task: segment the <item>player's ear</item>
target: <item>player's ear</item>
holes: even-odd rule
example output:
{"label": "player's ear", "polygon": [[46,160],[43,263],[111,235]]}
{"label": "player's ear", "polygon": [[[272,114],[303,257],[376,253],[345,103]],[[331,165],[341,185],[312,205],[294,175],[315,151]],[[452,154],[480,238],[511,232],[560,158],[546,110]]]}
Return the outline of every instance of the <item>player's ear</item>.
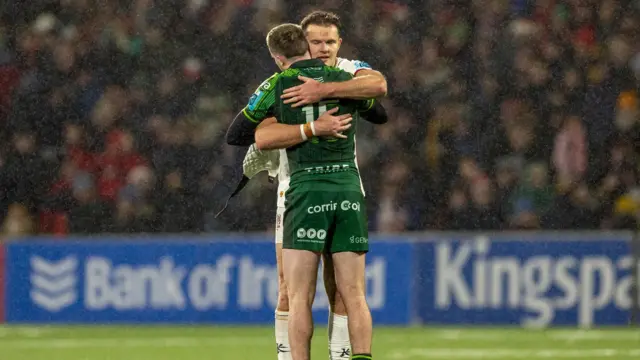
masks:
{"label": "player's ear", "polygon": [[338,41],[338,51],[340,48],[343,40],[342,39],[342,38],[339,38]]}

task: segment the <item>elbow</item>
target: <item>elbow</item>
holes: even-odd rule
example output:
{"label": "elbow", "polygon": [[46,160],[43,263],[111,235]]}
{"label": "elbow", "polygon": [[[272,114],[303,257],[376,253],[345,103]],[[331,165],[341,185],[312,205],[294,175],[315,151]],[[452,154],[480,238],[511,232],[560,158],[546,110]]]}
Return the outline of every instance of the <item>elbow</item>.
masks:
{"label": "elbow", "polygon": [[255,145],[257,149],[262,151],[266,150],[270,150],[270,149],[267,142],[257,141],[256,140]]}
{"label": "elbow", "polygon": [[377,95],[374,97],[385,97],[387,94],[387,82],[385,78],[383,77],[381,77],[376,85],[377,85]]}
{"label": "elbow", "polygon": [[256,142],[255,144],[257,149],[262,151],[273,150],[279,149],[277,147],[270,143],[266,142]]}
{"label": "elbow", "polygon": [[255,145],[257,149],[262,150],[272,150],[273,148],[272,144],[268,141],[266,141],[264,137],[260,136],[259,133],[256,133],[255,140]]}

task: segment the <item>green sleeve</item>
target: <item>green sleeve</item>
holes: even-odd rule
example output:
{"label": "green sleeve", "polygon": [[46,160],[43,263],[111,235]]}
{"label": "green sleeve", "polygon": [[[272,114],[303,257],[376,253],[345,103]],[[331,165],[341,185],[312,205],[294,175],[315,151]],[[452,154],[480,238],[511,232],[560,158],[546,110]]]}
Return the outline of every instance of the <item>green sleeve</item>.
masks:
{"label": "green sleeve", "polygon": [[353,77],[353,75],[347,72],[337,68],[328,67],[327,76],[327,80],[330,82],[339,82],[351,80]]}
{"label": "green sleeve", "polygon": [[276,100],[275,92],[275,83],[277,82],[278,74],[275,74],[261,84],[251,97],[248,103],[242,111],[246,118],[255,123],[259,123],[265,119],[274,115],[274,108]]}

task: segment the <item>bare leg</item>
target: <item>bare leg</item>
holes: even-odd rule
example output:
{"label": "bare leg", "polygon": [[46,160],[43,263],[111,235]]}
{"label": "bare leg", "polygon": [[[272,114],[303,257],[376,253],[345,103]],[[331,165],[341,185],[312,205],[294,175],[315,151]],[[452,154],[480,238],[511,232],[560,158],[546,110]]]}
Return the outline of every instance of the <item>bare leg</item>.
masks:
{"label": "bare leg", "polygon": [[284,275],[282,260],[282,253],[283,249],[281,243],[276,243],[276,254],[278,277],[278,294],[277,311],[285,312],[289,312],[289,303],[287,285],[285,280]]}
{"label": "bare leg", "polygon": [[275,335],[277,356],[278,360],[291,360],[291,356],[288,333],[288,313],[289,309],[288,292],[284,276],[282,262],[282,243],[276,243],[276,253],[278,277],[278,300],[275,315]]}
{"label": "bare leg", "polygon": [[348,325],[348,319],[344,303],[336,287],[334,266],[332,256],[326,252],[323,255],[323,278],[326,291],[330,306],[330,310],[328,322],[328,342],[330,360],[338,360],[349,359],[351,353],[351,349]]}
{"label": "bare leg", "polygon": [[369,308],[366,301],[365,284],[365,253],[343,252],[333,254],[336,283],[338,291],[341,294],[344,301],[349,318],[348,325],[352,349],[352,354],[371,354],[372,332],[372,320]]}
{"label": "bare leg", "polygon": [[329,302],[330,307],[330,311],[335,314],[346,316],[347,314],[345,305],[340,294],[337,290],[333,260],[330,254],[325,253],[323,256],[323,279]]}
{"label": "bare leg", "polygon": [[289,297],[289,341],[293,360],[310,360],[310,350],[311,340],[313,333],[313,322],[311,310],[314,298],[320,255],[311,251],[290,249],[282,249],[283,260],[284,278],[287,284]]}

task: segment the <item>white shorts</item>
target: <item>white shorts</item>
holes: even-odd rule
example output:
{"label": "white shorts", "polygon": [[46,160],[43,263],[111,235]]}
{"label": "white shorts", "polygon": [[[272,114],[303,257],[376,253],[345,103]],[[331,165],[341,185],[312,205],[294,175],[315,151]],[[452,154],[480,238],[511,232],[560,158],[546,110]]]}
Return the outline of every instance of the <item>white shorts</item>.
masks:
{"label": "white shorts", "polygon": [[284,226],[283,221],[284,219],[285,207],[279,207],[281,206],[277,207],[276,217],[275,232],[275,244],[279,244],[283,243],[283,230]]}

